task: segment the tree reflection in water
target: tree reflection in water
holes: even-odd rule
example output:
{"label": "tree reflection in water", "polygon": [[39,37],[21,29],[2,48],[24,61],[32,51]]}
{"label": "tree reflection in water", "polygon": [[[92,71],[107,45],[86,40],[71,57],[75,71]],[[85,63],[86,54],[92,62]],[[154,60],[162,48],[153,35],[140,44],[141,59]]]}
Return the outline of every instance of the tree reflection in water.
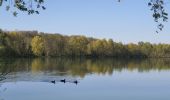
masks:
{"label": "tree reflection in water", "polygon": [[[154,71],[163,71],[170,70],[170,59],[79,59],[53,58],[49,58],[43,59],[37,58],[35,59],[0,59],[0,94],[4,94],[3,92],[8,92],[3,84],[7,83],[8,82],[30,82],[45,82],[50,85],[55,83],[58,85],[57,83],[70,84],[76,84],[82,81],[80,80],[85,78],[84,77],[92,74],[103,75],[112,75],[116,72],[120,72],[120,73],[124,71],[136,71],[140,73]],[[1,99],[1,95],[0,96],[0,100],[4,99]]]}
{"label": "tree reflection in water", "polygon": [[79,82],[75,82],[77,78],[82,78],[89,74],[93,74],[110,75],[114,74],[115,71],[121,72],[123,70],[133,71],[135,70],[139,72],[148,72],[154,70],[160,71],[163,70],[170,70],[170,64],[169,59],[82,59],[84,58],[80,59],[52,58],[44,59],[37,58],[35,59],[0,59],[0,80],[1,82],[6,81],[11,81],[15,79],[15,81],[31,81],[50,82],[54,80],[57,81],[64,79],[71,81],[73,83],[77,83]]}

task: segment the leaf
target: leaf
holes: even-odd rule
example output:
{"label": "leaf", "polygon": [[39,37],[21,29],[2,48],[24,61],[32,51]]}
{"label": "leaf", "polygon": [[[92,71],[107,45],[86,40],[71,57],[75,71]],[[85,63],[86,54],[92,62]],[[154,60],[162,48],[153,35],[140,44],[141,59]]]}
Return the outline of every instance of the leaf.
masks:
{"label": "leaf", "polygon": [[6,10],[9,11],[10,7],[11,6],[6,6]]}
{"label": "leaf", "polygon": [[148,5],[149,6],[151,6],[153,4],[149,2]]}
{"label": "leaf", "polygon": [[14,10],[13,14],[16,18],[17,17],[18,13],[15,11]]}
{"label": "leaf", "polygon": [[2,6],[3,0],[0,0],[0,6]]}
{"label": "leaf", "polygon": [[43,5],[42,8],[44,11],[46,9]]}
{"label": "leaf", "polygon": [[36,14],[39,14],[39,11],[35,11]]}

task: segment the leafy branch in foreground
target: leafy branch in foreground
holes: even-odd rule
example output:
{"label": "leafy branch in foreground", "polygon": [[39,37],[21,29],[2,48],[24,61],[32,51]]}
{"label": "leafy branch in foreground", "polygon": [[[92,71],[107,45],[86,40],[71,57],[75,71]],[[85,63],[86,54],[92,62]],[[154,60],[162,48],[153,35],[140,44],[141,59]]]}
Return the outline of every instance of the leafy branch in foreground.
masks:
{"label": "leafy branch in foreground", "polygon": [[17,13],[18,9],[20,11],[26,12],[29,14],[27,15],[34,14],[39,14],[39,10],[42,10],[40,9],[44,10],[46,9],[44,5],[43,7],[44,0],[0,0],[0,6],[3,6],[3,4],[5,4],[4,7],[5,6],[7,11],[12,11],[12,12],[14,16],[17,16],[18,12]]}
{"label": "leafy branch in foreground", "polygon": [[[165,10],[165,6],[164,8],[165,3],[164,0],[150,0],[150,2],[148,4],[149,7],[151,7],[151,11],[153,11],[153,17],[156,23],[158,23],[157,28],[160,30],[158,31],[162,31],[162,30],[164,27],[163,22],[167,22],[168,18],[168,14]],[[159,32],[157,31],[156,31],[157,33]]]}
{"label": "leafy branch in foreground", "polygon": [[[43,6],[45,0],[0,0],[0,6],[1,6],[5,3],[6,5],[5,6],[7,11],[12,11],[13,15],[16,16],[17,16],[18,12],[16,11],[21,11],[26,12],[30,15],[31,14],[39,14],[40,9],[44,10],[46,9],[45,6]],[[163,30],[164,26],[163,22],[167,22],[168,18],[168,14],[165,10],[165,6],[166,2],[165,1],[167,0],[150,0],[148,4],[148,5],[151,9],[149,10],[153,11],[153,15],[152,13],[155,22],[158,24],[157,27],[158,30],[155,32],[159,33],[158,32]],[[116,0],[119,2],[122,0]]]}
{"label": "leafy branch in foreground", "polygon": [[[151,9],[149,10],[153,11],[152,17],[153,17],[155,22],[158,24],[157,27],[158,30],[155,32],[158,33],[160,31],[162,31],[164,27],[163,23],[168,21],[168,14],[165,10],[165,3],[166,5],[165,0],[150,0],[148,4],[148,5]],[[119,2],[122,0],[117,0]]]}

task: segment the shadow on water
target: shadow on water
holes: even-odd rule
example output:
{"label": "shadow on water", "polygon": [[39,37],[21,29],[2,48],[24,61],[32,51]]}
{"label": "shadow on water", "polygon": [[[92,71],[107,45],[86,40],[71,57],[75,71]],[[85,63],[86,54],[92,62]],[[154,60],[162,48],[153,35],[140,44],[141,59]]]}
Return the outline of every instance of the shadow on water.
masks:
{"label": "shadow on water", "polygon": [[78,84],[79,82],[78,78],[79,79],[81,79],[87,75],[92,74],[111,75],[115,73],[113,72],[120,72],[124,70],[132,71],[145,72],[153,71],[154,70],[159,71],[166,70],[170,70],[170,59],[76,59],[56,58],[49,58],[43,59],[37,58],[35,59],[0,59],[0,81],[2,82],[23,81],[27,81],[46,82],[50,82],[55,84],[57,82]]}

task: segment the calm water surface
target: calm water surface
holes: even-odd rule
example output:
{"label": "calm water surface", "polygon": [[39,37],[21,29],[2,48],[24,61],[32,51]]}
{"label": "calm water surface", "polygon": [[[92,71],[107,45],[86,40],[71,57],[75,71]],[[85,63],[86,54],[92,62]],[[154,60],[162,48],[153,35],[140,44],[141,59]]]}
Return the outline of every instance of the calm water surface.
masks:
{"label": "calm water surface", "polygon": [[[0,59],[0,100],[170,100],[170,59],[152,59],[138,60],[102,59],[65,59],[49,58],[47,59]],[[66,78],[66,83],[60,81]],[[78,80],[78,84],[73,83],[76,80]],[[55,84],[52,83],[53,80],[55,80]]]}

